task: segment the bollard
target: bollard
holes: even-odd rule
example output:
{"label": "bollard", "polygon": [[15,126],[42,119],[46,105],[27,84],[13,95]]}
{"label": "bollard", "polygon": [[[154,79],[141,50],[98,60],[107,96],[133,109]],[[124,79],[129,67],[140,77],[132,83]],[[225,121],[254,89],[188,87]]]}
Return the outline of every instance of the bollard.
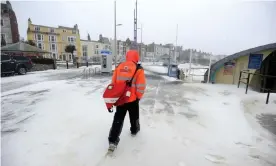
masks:
{"label": "bollard", "polygon": [[79,63],[77,61],[77,68],[79,68]]}
{"label": "bollard", "polygon": [[56,70],[56,60],[54,58],[53,69]]}
{"label": "bollard", "polygon": [[240,71],[239,79],[238,83],[238,87],[239,89],[241,79],[242,71]]}
{"label": "bollard", "polygon": [[266,104],[268,104],[269,100],[270,93],[270,89],[269,88],[267,95]]}
{"label": "bollard", "polygon": [[69,65],[67,60],[66,63],[67,69],[69,69]]}
{"label": "bollard", "polygon": [[245,94],[247,94],[249,83],[250,77],[250,73],[248,73],[247,82],[246,86],[246,90]]}

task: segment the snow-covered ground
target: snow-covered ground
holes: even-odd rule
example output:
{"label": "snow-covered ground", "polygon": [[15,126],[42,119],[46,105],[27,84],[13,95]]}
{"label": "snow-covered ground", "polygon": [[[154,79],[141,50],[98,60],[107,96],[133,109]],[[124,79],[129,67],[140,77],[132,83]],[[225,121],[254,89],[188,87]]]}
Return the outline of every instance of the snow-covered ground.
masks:
{"label": "snow-covered ground", "polygon": [[[110,81],[110,76],[96,76],[85,79],[79,74],[82,70],[73,70],[40,72],[24,76],[2,78],[1,86],[10,83],[20,84],[22,80],[30,83],[13,89],[6,89],[2,86],[1,102],[2,144],[1,160],[3,166],[102,166],[106,165],[117,166],[141,165],[150,166],[154,165],[163,166],[173,165],[180,166],[211,166],[215,165],[242,166],[271,166],[276,165],[276,138],[275,122],[276,94],[271,95],[269,104],[265,104],[265,94],[261,94],[251,91],[245,96],[243,87],[239,89],[231,85],[201,84],[189,84],[164,78],[158,75],[147,73],[147,89],[144,97],[141,101],[140,110],[141,132],[135,137],[130,136],[128,115],[125,122],[121,137],[121,141],[113,157],[104,158],[108,145],[107,138],[114,114],[108,113],[101,95],[105,87]],[[56,79],[57,74],[62,78]]]}
{"label": "snow-covered ground", "polygon": [[1,92],[3,92],[18,88],[31,84],[44,81],[51,80],[60,80],[65,79],[78,77],[81,73],[84,70],[82,69],[69,69],[63,70],[65,69],[61,70],[49,70],[43,71],[29,72],[25,75],[19,75],[8,77],[2,77],[1,80]]}

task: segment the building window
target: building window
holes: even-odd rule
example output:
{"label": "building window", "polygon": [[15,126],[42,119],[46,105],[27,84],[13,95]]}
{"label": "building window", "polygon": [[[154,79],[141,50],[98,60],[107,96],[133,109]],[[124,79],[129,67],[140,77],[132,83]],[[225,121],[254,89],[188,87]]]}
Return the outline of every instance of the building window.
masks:
{"label": "building window", "polygon": [[4,21],[5,20],[1,19],[1,26],[4,26]]}
{"label": "building window", "polygon": [[68,42],[75,42],[76,41],[76,37],[72,36],[68,36]]}
{"label": "building window", "polygon": [[97,46],[96,44],[96,48],[99,48],[98,44]]}
{"label": "building window", "polygon": [[54,33],[54,28],[49,28],[49,31],[52,33]]}
{"label": "building window", "polygon": [[40,27],[38,26],[36,26],[34,27],[35,31],[40,31]]}
{"label": "building window", "polygon": [[95,50],[94,54],[95,53],[97,56],[99,54],[98,50]]}
{"label": "building window", "polygon": [[85,45],[83,46],[82,47],[83,56],[87,56],[87,46]]}
{"label": "building window", "polygon": [[6,35],[5,34],[1,34],[1,41],[4,40],[6,41]]}
{"label": "building window", "polygon": [[56,59],[56,54],[54,53],[52,54],[54,59]]}
{"label": "building window", "polygon": [[52,43],[51,45],[50,43],[50,51],[55,52],[57,51],[56,44]]}
{"label": "building window", "polygon": [[44,50],[44,44],[42,43],[37,43],[37,47],[43,50]]}
{"label": "building window", "polygon": [[65,36],[62,36],[62,41],[65,41]]}
{"label": "building window", "polygon": [[63,32],[67,32],[64,28],[63,31]]}
{"label": "building window", "polygon": [[50,35],[49,38],[49,42],[56,42],[56,36]]}
{"label": "building window", "polygon": [[40,34],[35,34],[35,40],[39,41],[43,41],[44,39],[44,35]]}

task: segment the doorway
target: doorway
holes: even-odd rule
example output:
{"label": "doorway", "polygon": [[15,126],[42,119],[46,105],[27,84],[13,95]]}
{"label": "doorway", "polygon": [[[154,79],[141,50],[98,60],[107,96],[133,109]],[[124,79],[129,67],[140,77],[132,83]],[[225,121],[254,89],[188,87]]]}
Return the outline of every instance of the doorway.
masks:
{"label": "doorway", "polygon": [[[273,51],[272,53],[268,55],[268,56],[262,63],[260,73],[264,75],[270,76],[274,76],[276,77],[276,51]],[[274,91],[276,90],[276,78],[267,77],[261,77],[261,87],[266,89],[270,89]],[[261,92],[267,92],[267,90],[261,89]]]}

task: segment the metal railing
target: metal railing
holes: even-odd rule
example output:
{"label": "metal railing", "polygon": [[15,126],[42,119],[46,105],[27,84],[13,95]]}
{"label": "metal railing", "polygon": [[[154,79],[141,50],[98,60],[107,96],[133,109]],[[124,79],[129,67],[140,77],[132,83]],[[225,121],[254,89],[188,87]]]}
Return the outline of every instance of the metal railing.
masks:
{"label": "metal railing", "polygon": [[100,67],[95,67],[93,68],[84,68],[82,72],[82,75],[84,79],[87,79],[96,75],[102,75]]}
{"label": "metal railing", "polygon": [[201,82],[204,81],[204,77],[206,76],[205,73],[207,71],[201,72],[205,74],[194,74],[194,71],[197,70],[207,70],[210,68],[206,68],[202,67],[203,68],[191,68],[191,71],[189,71],[189,68],[185,68],[180,70],[180,79],[183,80],[188,78],[189,76],[191,79],[191,81],[194,81],[194,76],[201,76],[203,77],[203,81],[202,79]]}
{"label": "metal railing", "polygon": [[[249,85],[250,77],[251,75],[255,75],[265,78],[265,79],[270,78],[274,80],[276,80],[276,76],[269,75],[265,75],[258,73],[250,73],[249,70],[244,70],[240,71],[240,73],[238,83],[238,88],[240,87],[240,83],[244,83],[246,85],[246,89],[245,94],[247,94]],[[260,90],[268,91],[267,92],[266,104],[270,103],[269,102],[270,93],[276,93],[276,90],[265,88],[261,87]],[[247,74],[247,77],[245,78],[242,77],[243,72],[244,73]],[[243,82],[244,78],[246,81],[247,82]]]}

